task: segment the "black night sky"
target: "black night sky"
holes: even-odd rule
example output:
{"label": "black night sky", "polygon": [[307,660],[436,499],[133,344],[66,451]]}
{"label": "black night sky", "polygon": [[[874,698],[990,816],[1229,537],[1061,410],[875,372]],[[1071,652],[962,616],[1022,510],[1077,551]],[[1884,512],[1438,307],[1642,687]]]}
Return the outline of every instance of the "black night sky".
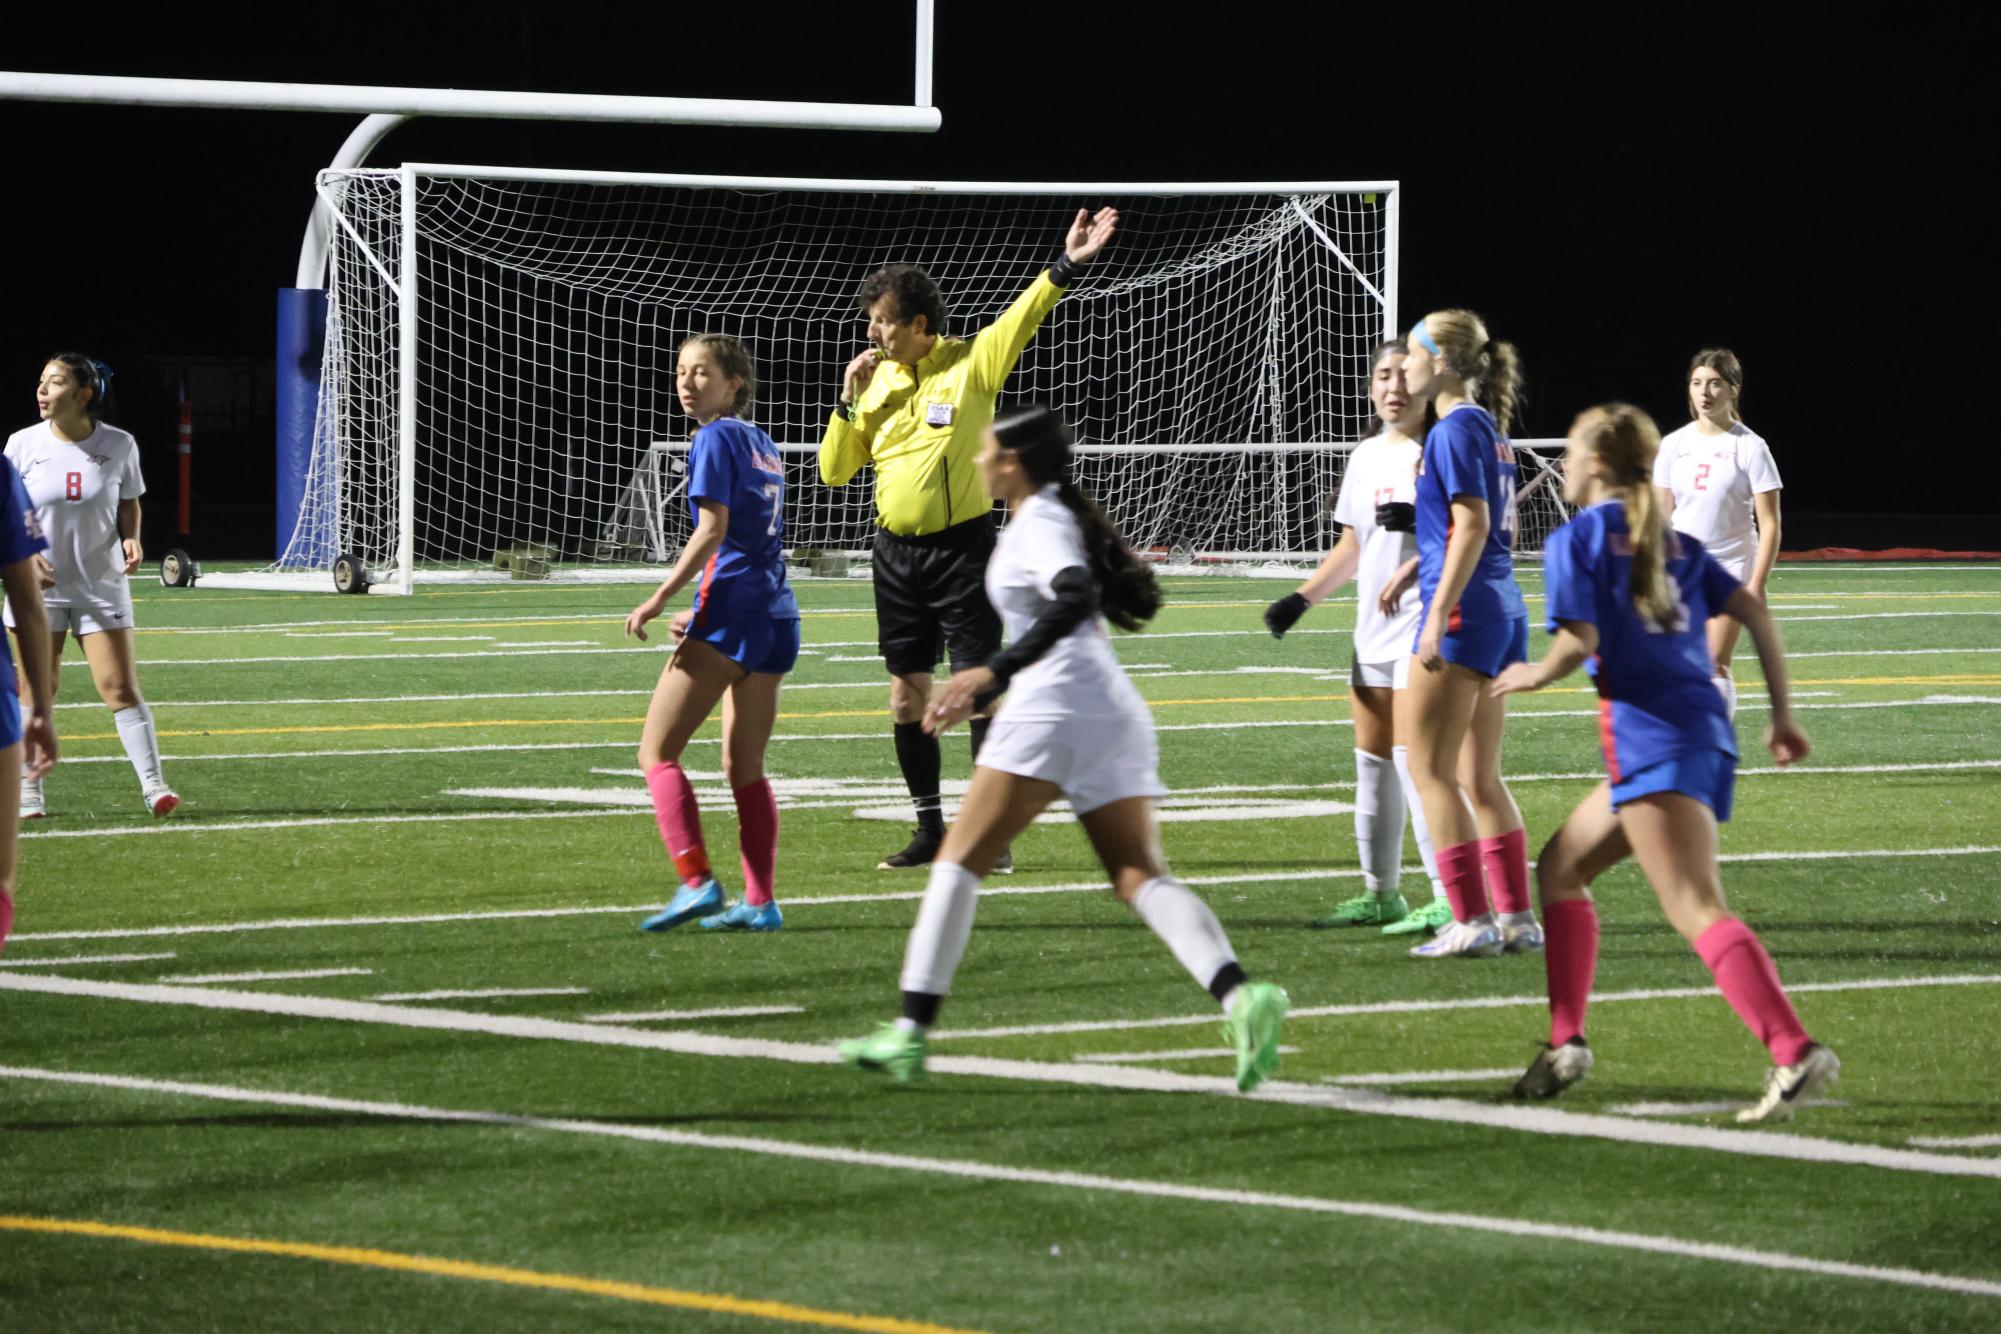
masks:
{"label": "black night sky", "polygon": [[[1682,420],[1681,369],[1699,345],[1730,344],[1747,365],[1746,419],[1771,441],[1786,478],[1787,545],[1996,545],[2001,519],[1819,519],[1834,514],[1997,515],[1995,444],[1947,422],[1979,407],[1993,373],[1993,90],[1996,25],[1990,6],[1396,5],[939,3],[936,89],[945,129],[930,137],[420,120],[397,131],[373,158],[806,175],[1023,179],[1398,179],[1404,184],[1402,310],[1469,304],[1524,352],[1531,392],[1524,435],[1560,435],[1577,409],[1614,396],[1640,402],[1670,427]],[[174,368],[202,362],[240,381],[235,419],[205,403],[194,496],[198,554],[269,556],[272,457],[255,381],[272,359],[275,290],[292,282],[314,171],[329,161],[355,120],[333,115],[0,104],[7,276],[0,358],[0,426],[33,421],[33,381],[48,351],[80,345],[120,369],[121,420],[145,446],[155,549],[172,529]],[[51,72],[908,103],[911,91],[909,4],[571,5],[515,0],[485,5],[360,3],[40,6],[12,16],[0,68]]]}

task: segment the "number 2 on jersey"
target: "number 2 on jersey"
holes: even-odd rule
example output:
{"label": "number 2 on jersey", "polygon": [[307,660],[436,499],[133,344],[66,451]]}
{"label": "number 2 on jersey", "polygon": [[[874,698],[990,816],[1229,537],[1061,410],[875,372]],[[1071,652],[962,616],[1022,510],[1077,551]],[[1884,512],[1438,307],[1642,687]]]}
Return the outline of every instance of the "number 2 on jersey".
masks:
{"label": "number 2 on jersey", "polygon": [[1706,491],[1708,481],[1712,468],[1712,464],[1704,463],[1698,466],[1694,475],[1693,489],[1699,492]]}

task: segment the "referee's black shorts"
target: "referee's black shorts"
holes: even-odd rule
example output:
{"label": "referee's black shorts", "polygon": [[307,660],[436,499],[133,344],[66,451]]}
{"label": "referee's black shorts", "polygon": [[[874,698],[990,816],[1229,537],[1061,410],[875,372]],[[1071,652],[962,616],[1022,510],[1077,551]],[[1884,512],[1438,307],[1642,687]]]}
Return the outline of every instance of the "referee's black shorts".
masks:
{"label": "referee's black shorts", "polygon": [[933,534],[905,538],[878,527],[871,555],[879,650],[891,675],[902,676],[932,672],[946,649],[953,671],[981,665],[1001,649],[1002,623],[985,594],[984,575],[997,538],[992,515],[985,515]]}

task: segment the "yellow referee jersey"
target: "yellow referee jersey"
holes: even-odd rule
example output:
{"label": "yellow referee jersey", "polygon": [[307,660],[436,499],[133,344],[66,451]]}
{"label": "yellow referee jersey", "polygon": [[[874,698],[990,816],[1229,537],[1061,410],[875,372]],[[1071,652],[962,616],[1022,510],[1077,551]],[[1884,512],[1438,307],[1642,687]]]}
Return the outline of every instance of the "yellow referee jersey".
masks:
{"label": "yellow referee jersey", "polygon": [[993,506],[975,462],[984,429],[994,418],[997,394],[1030,338],[1063,294],[1045,272],[999,317],[970,340],[941,337],[915,367],[888,360],[879,365],[857,401],[855,423],[836,409],[819,449],[821,480],[830,485],[845,484],[865,465],[874,464],[877,524],[902,537],[935,533],[986,514]]}

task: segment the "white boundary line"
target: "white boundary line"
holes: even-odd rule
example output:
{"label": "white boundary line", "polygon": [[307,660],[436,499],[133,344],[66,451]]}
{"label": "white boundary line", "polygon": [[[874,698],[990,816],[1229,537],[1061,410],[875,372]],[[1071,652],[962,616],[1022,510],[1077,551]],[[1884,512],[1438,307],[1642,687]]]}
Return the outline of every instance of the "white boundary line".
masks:
{"label": "white boundary line", "polygon": [[[1605,1107],[1606,1114],[1643,1118],[1691,1116],[1707,1116],[1737,1111],[1752,1104],[1746,1098],[1732,1101],[1675,1102],[1638,1102]],[[1816,1099],[1805,1100],[1801,1106],[1843,1108],[1853,1105],[1844,1099]]]}
{"label": "white boundary line", "polygon": [[203,1084],[0,1066],[2,1078],[411,1120],[479,1124],[747,1154],[775,1158],[1097,1193],[1323,1214],[1592,1246],[1978,1296],[2001,1298],[2001,1281],[1836,1261],[1664,1236],[1365,1202],[1232,1189],[907,1155],[743,1136],[721,1136],[659,1127],[537,1117],[498,1112],[448,1109]]}
{"label": "white boundary line", "polygon": [[[1369,1090],[1272,1082],[1250,1096],[1260,1101],[1546,1135],[1585,1138],[1834,1165],[2001,1180],[2001,1159],[1974,1158],[1766,1131],[1740,1131],[1455,1099],[1418,1098]],[[0,990],[158,1005],[169,1005],[532,1040],[656,1050],[694,1056],[778,1061],[797,1065],[835,1065],[840,1059],[831,1044],[812,1044],[344,1000],[314,996],[159,985],[133,985],[44,976],[0,976]],[[1129,1067],[939,1055],[927,1060],[928,1073],[1154,1092],[1240,1097],[1233,1078]]]}
{"label": "white boundary line", "polygon": [[[230,923],[12,933],[9,941],[101,940],[232,933],[277,930],[421,925],[622,914],[637,915],[658,910],[658,900],[644,904],[612,905],[329,918],[279,918]],[[1976,856],[2001,854],[2001,844],[1951,848],[1779,851],[1721,854],[1724,863]],[[1235,884],[1288,883],[1359,878],[1360,868],[1298,868],[1225,875],[1181,877],[1183,883],[1196,887]],[[997,882],[981,884],[980,897],[994,897],[1109,892],[1103,880],[1037,885]],[[786,908],[921,900],[923,889],[784,898]],[[1401,874],[1414,878],[1422,876],[1422,868],[1405,866]]]}
{"label": "white boundary line", "polygon": [[193,986],[226,983],[301,980],[372,975],[373,969],[355,967],[321,969],[273,971],[260,971],[169,976],[158,979],[161,985]]}
{"label": "white boundary line", "polygon": [[[1349,1003],[1293,1008],[1287,1016],[1289,1020],[1364,1015],[1428,1013],[1464,1010],[1547,1006],[1547,996],[1541,994]],[[954,1030],[932,1030],[927,1036],[934,1042],[975,1039],[992,1039],[1191,1026],[1217,1022],[1214,1012],[1133,1020],[1092,1020]],[[1831,982],[1791,984],[1786,990],[1793,993],[1904,989],[1920,987],[2001,985],[2001,973],[1926,977],[1861,979]],[[1714,986],[1646,989],[1594,994],[1589,999],[1592,1006],[1621,1002],[1713,998],[1719,995]]]}
{"label": "white boundary line", "polygon": [[177,956],[174,952],[158,953],[136,953],[87,956],[67,956],[38,959],[22,959],[16,958],[0,959],[0,968],[37,968],[66,966],[146,962],[170,960]]}
{"label": "white boundary line", "polygon": [[[466,821],[506,821],[632,815],[650,812],[650,806],[599,808],[583,805],[559,809],[434,811],[394,815],[308,817],[207,823],[194,820],[24,831],[18,836],[23,843],[42,840],[147,836],[181,836],[263,830],[448,823]],[[1895,773],[1937,773],[2001,769],[2001,758],[1869,765],[1738,768],[1737,778],[1780,776],[1793,778]],[[1506,775],[1509,784],[1601,780],[1603,771],[1580,771]],[[866,806],[866,798],[856,802],[821,803],[818,808],[835,809],[851,805]],[[1785,854],[1812,857],[1814,853]],[[1304,785],[1297,790],[1308,790],[1315,785]]]}

